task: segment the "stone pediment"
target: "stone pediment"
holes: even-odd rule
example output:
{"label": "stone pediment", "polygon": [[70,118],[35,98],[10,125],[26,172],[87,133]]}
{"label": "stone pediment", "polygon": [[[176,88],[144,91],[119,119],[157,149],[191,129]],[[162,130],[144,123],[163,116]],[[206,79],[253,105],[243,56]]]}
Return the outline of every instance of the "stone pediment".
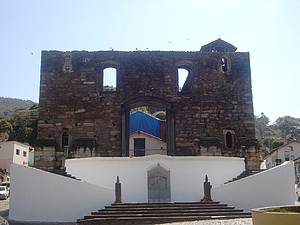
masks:
{"label": "stone pediment", "polygon": [[203,52],[234,52],[238,49],[235,46],[225,41],[220,38],[216,40],[205,45],[201,47],[200,51]]}

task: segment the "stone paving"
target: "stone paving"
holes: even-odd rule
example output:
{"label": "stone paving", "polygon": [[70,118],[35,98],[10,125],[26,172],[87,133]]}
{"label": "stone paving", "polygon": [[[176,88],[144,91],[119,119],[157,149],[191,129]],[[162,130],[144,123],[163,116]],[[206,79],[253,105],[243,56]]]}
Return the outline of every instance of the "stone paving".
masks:
{"label": "stone paving", "polygon": [[5,199],[7,200],[0,200],[0,216],[6,218],[7,218],[9,209],[9,199]]}
{"label": "stone paving", "polygon": [[204,220],[200,221],[184,222],[180,222],[172,223],[162,224],[165,225],[253,225],[251,217],[246,219],[238,219],[220,220]]}

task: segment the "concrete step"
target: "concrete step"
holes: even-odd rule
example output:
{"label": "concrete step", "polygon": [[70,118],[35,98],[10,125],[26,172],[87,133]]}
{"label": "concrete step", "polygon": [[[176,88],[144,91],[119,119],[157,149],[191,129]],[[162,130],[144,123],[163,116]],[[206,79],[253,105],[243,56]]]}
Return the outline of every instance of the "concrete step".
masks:
{"label": "concrete step", "polygon": [[114,203],[110,204],[113,206],[117,206],[122,205],[122,206],[131,205],[168,205],[185,204],[197,204],[195,205],[202,204],[200,205],[207,204],[218,204],[221,202],[215,201],[211,201],[209,202],[148,202],[150,203],[146,202],[147,203],[143,202],[135,202],[119,203]]}
{"label": "concrete step", "polygon": [[196,220],[203,220],[207,219],[220,218],[224,219],[229,218],[246,218],[251,217],[251,214],[243,212],[243,210],[235,208],[226,204],[221,204],[218,202],[177,202],[173,203],[135,203],[113,204],[97,211],[93,212],[77,222],[80,225],[127,225],[150,224],[172,222],[176,222]]}
{"label": "concrete step", "polygon": [[110,218],[129,217],[135,217],[133,218],[142,217],[168,217],[173,216],[171,217],[182,216],[188,217],[193,216],[218,216],[237,215],[245,215],[245,214],[242,210],[237,212],[233,211],[229,211],[225,212],[221,211],[213,212],[179,212],[159,213],[136,213],[128,214],[124,213],[120,214],[98,214],[85,216],[84,219],[101,218]]}
{"label": "concrete step", "polygon": [[173,203],[130,203],[114,204],[111,205],[106,208],[138,208],[145,207],[149,208],[164,207],[189,207],[214,206],[228,206],[225,204],[221,204],[218,202],[175,202]]}
{"label": "concrete step", "polygon": [[52,171],[52,173],[66,177],[78,180],[79,180],[81,179],[77,179],[74,175],[73,177],[70,173],[69,175],[65,170],[58,169],[60,170],[56,170]]}
{"label": "concrete step", "polygon": [[193,210],[218,209],[233,209],[235,208],[231,206],[227,206],[226,204],[219,204],[221,205],[201,206],[193,206],[185,207],[179,206],[165,207],[167,206],[159,207],[146,207],[146,206],[138,208],[128,207],[123,208],[121,207],[105,207],[105,209],[101,209],[97,211],[118,211],[118,212],[123,211],[127,211],[146,210],[156,210],[160,211],[167,210],[183,210],[181,209]]}
{"label": "concrete step", "polygon": [[229,208],[209,209],[187,209],[183,208],[171,209],[164,209],[166,210],[157,209],[143,210],[139,209],[134,211],[132,210],[121,210],[123,211],[115,210],[101,210],[94,212],[90,213],[93,215],[106,214],[136,214],[136,213],[140,214],[155,213],[159,214],[168,213],[193,213],[212,212],[240,212],[244,211],[240,209],[235,209],[232,207],[233,208]]}
{"label": "concrete step", "polygon": [[127,211],[100,211],[92,212],[91,215],[119,215],[123,214],[127,215],[144,214],[166,214],[170,215],[174,213],[174,214],[179,213],[183,215],[183,214],[187,214],[192,213],[190,214],[197,213],[207,213],[226,212],[243,212],[243,210],[237,209],[210,209],[196,210],[179,209],[175,210],[147,210]]}
{"label": "concrete step", "polygon": [[255,170],[245,171],[241,173],[241,174],[234,178],[229,181],[228,180],[225,184],[233,182],[244,178],[250,176],[254,175],[261,172],[266,171],[263,169],[261,170]]}

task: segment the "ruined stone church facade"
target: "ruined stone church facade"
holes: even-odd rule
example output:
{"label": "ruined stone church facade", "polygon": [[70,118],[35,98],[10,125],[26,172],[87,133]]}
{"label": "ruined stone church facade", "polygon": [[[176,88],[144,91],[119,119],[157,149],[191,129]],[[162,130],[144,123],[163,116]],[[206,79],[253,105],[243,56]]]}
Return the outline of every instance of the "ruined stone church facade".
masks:
{"label": "ruined stone church facade", "polygon": [[[248,52],[236,52],[236,47],[220,39],[201,47],[200,51],[191,52],[169,51],[135,51],[131,52],[115,51],[97,51],[93,52],[83,51],[62,52],[58,51],[43,51],[41,62],[40,97],[39,106],[38,137],[39,145],[36,149],[35,162],[36,167],[47,170],[53,170],[62,166],[64,158],[71,157],[116,156],[129,156],[129,115],[132,108],[146,105],[165,109],[167,120],[167,155],[188,156],[220,156],[247,157],[247,168],[254,169],[259,167],[258,153],[255,132],[251,84],[250,60]],[[116,68],[116,89],[105,89],[103,82],[103,71],[107,68]],[[180,68],[187,69],[188,75],[181,90],[178,86],[178,72]]]}

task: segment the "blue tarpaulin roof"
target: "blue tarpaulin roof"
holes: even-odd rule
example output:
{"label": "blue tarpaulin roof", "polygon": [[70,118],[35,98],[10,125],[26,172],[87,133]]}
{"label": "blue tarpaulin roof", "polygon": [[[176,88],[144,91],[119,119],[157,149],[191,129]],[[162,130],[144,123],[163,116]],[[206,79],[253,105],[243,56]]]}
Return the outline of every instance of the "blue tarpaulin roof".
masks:
{"label": "blue tarpaulin roof", "polygon": [[141,131],[142,131],[156,137],[160,138],[160,125],[161,121],[158,119],[152,116],[140,111],[138,111],[130,114],[129,127],[130,125],[130,133]]}

